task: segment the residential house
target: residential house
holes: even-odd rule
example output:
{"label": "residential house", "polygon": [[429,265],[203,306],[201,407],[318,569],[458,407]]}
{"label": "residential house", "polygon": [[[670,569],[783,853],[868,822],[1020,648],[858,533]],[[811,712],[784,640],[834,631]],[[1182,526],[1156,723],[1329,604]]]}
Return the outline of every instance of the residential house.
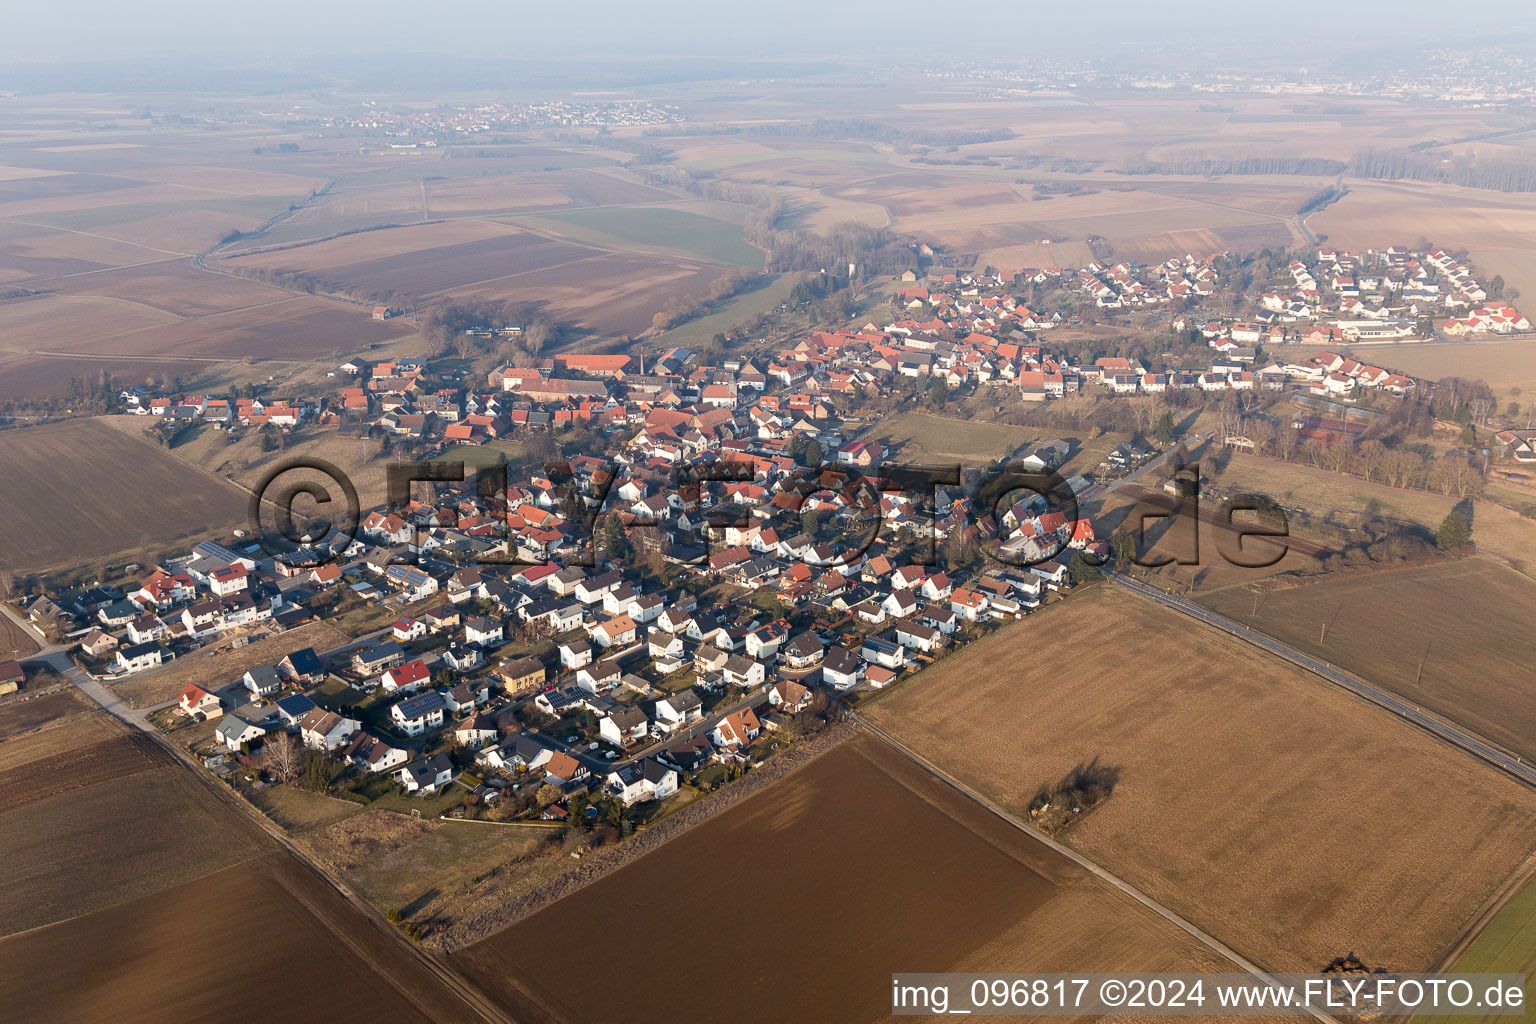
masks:
{"label": "residential house", "polygon": [[677,791],[679,783],[678,771],[653,758],[646,758],[641,761],[622,766],[610,772],[605,779],[605,790],[627,807],[645,801],[666,799]]}
{"label": "residential house", "polygon": [[447,705],[442,695],[434,689],[409,697],[393,705],[390,710],[390,717],[400,732],[407,736],[418,736],[424,734],[427,730],[440,727],[444,722]]}
{"label": "residential house", "polygon": [[435,793],[441,788],[451,783],[456,773],[452,762],[445,754],[437,754],[430,757],[420,758],[399,770],[398,776],[403,787],[410,793]]}
{"label": "residential house", "polygon": [[723,719],[710,734],[711,741],[717,746],[732,750],[741,748],[756,739],[761,731],[761,723],[750,707],[729,715]]}

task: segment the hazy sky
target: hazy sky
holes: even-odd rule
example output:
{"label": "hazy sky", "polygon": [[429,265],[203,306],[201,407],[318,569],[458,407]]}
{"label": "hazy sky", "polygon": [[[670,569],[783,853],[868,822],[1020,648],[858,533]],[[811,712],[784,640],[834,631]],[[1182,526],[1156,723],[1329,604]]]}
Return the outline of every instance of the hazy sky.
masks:
{"label": "hazy sky", "polygon": [[[1035,48],[1067,46],[1088,53],[1146,39],[1187,38],[1198,46],[1237,38],[1286,44],[1327,43],[1434,42],[1445,38],[1446,7],[1431,0],[1357,0],[1334,11],[1251,0],[1184,0],[1176,4],[1105,0],[1092,4],[999,3],[961,6],[951,22],[944,17],[949,5],[931,0],[769,0],[747,3],[724,0],[581,0],[565,3],[471,0],[428,3],[391,0],[270,0],[238,4],[213,0],[56,0],[52,3],[12,4],[1,20],[0,53],[11,59],[129,57],[155,53],[281,55],[324,52],[461,52],[467,55],[644,54],[854,55],[871,52],[927,52],[955,56],[957,47],[1027,56]],[[1456,5],[1455,23],[1487,40],[1533,29],[1528,0],[1477,0]]]}

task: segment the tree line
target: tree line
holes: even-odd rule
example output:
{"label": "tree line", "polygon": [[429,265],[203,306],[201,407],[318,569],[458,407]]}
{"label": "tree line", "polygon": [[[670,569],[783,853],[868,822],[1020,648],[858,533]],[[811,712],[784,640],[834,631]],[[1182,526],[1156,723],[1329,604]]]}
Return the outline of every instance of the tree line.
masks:
{"label": "tree line", "polygon": [[1357,152],[1349,164],[1349,173],[1356,177],[1392,180],[1410,180],[1434,182],[1506,192],[1536,192],[1536,160],[1528,157],[1414,152],[1405,149],[1385,150],[1368,148]]}
{"label": "tree line", "polygon": [[1213,157],[1153,161],[1138,157],[1127,161],[1121,170],[1128,174],[1169,174],[1193,176],[1282,174],[1287,175],[1336,175],[1346,170],[1346,164],[1342,161],[1315,157],[1255,156],[1248,157],[1217,158]]}

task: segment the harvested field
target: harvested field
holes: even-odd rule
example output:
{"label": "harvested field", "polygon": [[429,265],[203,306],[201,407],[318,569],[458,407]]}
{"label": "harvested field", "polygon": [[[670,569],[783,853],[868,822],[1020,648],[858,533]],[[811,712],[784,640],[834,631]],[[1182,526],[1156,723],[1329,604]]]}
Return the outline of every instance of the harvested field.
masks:
{"label": "harvested field", "polygon": [[907,412],[877,423],[865,433],[869,436],[883,439],[887,444],[888,455],[896,460],[949,459],[971,464],[984,464],[1009,455],[1038,436],[1034,428],[971,420],[964,420],[918,412]]}
{"label": "harvested field", "polygon": [[555,230],[574,231],[576,239],[616,248],[634,245],[649,249],[663,249],[716,262],[757,269],[763,266],[764,252],[745,241],[741,227],[728,221],[663,206],[610,207],[551,213],[532,219],[541,227],[548,225]]}
{"label": "harvested field", "polygon": [[545,268],[463,289],[461,293],[481,299],[539,302],[556,317],[570,321],[579,328],[597,334],[640,334],[649,327],[652,317],[674,297],[702,299],[714,281],[728,271],[718,265],[632,253],[615,253],[595,256],[572,265]]}
{"label": "harvested field", "polygon": [[289,652],[310,646],[320,654],[344,645],[348,638],[323,622],[312,622],[282,633],[272,633],[245,646],[219,653],[216,644],[174,661],[164,668],[150,671],[112,686],[112,693],[134,708],[152,707],[173,700],[189,684],[220,686],[238,678],[255,665],[274,664]]}
{"label": "harvested field", "polygon": [[[371,261],[504,237],[515,232],[510,226],[491,220],[466,219],[428,224],[411,225],[383,230],[358,232],[307,243],[293,244],[243,254],[236,246],[220,260],[232,270],[243,267],[264,268],[290,267],[311,273]],[[419,198],[419,191],[413,184],[412,191]]]}
{"label": "harvested field", "polygon": [[95,706],[83,700],[73,687],[64,687],[42,696],[29,699],[13,700],[0,705],[0,744],[19,736],[34,732],[91,709]]}
{"label": "harvested field", "polygon": [[[371,922],[361,921],[333,890],[282,852],[272,854],[131,902],[0,942],[0,953],[11,966],[0,978],[0,1001],[16,1019],[158,1024],[168,1019],[207,1020],[226,1016],[238,1004],[242,1020],[284,1023],[295,1019],[424,1022],[470,1019],[473,1012]],[[231,924],[239,921],[237,947],[229,947]]]}
{"label": "harvested field", "polygon": [[13,809],[96,784],[106,779],[122,779],[174,763],[170,755],[151,740],[139,734],[129,734],[60,752],[0,772],[0,807]]}
{"label": "harvested field", "polygon": [[[1170,193],[1159,188],[1118,186],[1080,195],[1058,195],[1036,201],[1028,186],[994,181],[959,184],[956,178],[912,192],[903,187],[881,195],[868,195],[866,188],[833,190],[835,195],[880,201],[892,212],[897,229],[932,238],[960,252],[986,252],[1036,244],[1039,240],[1080,241],[1095,234],[1109,240],[1119,257],[1153,260],[1181,253],[1220,251],[1224,245],[1290,244],[1294,237],[1289,222],[1295,207],[1282,214],[1261,208],[1276,202],[1271,195],[1249,207]],[[895,182],[889,179],[879,181],[875,188]]]}
{"label": "harvested field", "polygon": [[1382,245],[1405,234],[1426,238],[1448,249],[1465,248],[1477,254],[1481,278],[1501,274],[1509,285],[1528,295],[1536,295],[1536,267],[1527,256],[1536,246],[1536,198],[1528,194],[1494,192],[1433,183],[1346,180],[1348,195],[1307,219],[1312,231],[1327,235],[1331,244],[1351,249]]}
{"label": "harvested field", "polygon": [[16,570],[37,570],[64,564],[77,565],[118,553],[159,548],[179,540],[202,539],[218,534],[245,516],[245,498],[239,492],[160,451],[91,420],[68,421],[0,432],[0,477],[8,484],[0,493],[0,516],[8,525],[0,541],[0,563]]}
{"label": "harvested field", "polygon": [[64,294],[132,296],[133,302],[180,317],[194,317],[288,301],[292,295],[281,290],[250,280],[211,273],[198,269],[188,260],[161,260],[153,263],[100,272],[54,282],[50,287]]}
{"label": "harvested field", "polygon": [[15,623],[8,616],[0,616],[0,660],[18,660],[37,652],[39,647],[36,641],[30,633]]}
{"label": "harvested field", "polygon": [[[455,965],[521,1019],[553,1018],[569,1022],[673,1020],[680,990],[707,1007],[729,1004],[733,1021],[880,1020],[888,1014],[890,972],[897,963],[924,970],[1040,969],[1211,970],[1216,965],[1180,931],[956,793],[881,742],[863,735],[843,744],[661,847],[452,958]],[[744,923],[730,942],[695,944],[659,975],[638,957],[609,957],[603,985],[592,985],[587,967],[540,937],[556,934],[585,947],[613,942],[615,900],[627,921],[643,923],[659,941],[682,942],[716,911],[723,893],[735,893]],[[807,882],[808,865],[849,865],[823,886]],[[785,955],[795,959],[798,984],[785,987],[782,971],[763,968]],[[808,936],[837,956],[796,956]],[[853,869],[876,862],[881,870]]]}
{"label": "harvested field", "polygon": [[1450,344],[1419,344],[1394,346],[1389,350],[1370,350],[1372,359],[1379,358],[1394,370],[1422,378],[1435,379],[1451,376],[1482,380],[1507,399],[1517,387],[1522,392],[1536,392],[1536,338],[1509,338],[1496,340]]}
{"label": "harvested field", "polygon": [[1536,583],[1486,559],[1471,558],[1408,568],[1349,573],[1299,585],[1227,588],[1200,596],[1199,603],[1401,695],[1491,741],[1526,757],[1536,757],[1536,709],[1530,700],[1529,688],[1532,642],[1515,624],[1536,620]]}
{"label": "harvested field", "polygon": [[173,314],[118,297],[51,294],[45,294],[0,301],[0,347],[16,352],[56,349],[73,345],[88,345],[147,329],[159,329],[178,322]]}
{"label": "harvested field", "polygon": [[252,827],[217,803],[199,780],[178,764],[113,779],[108,768],[102,782],[0,812],[0,860],[7,864],[10,884],[0,890],[0,927],[9,934],[116,905],[229,866],[258,852],[260,839]]}
{"label": "harvested field", "polygon": [[[67,705],[57,706],[57,715],[42,722],[30,731],[12,734],[0,742],[0,774],[34,761],[69,752],[125,734],[126,727],[93,705],[91,710],[72,709]],[[60,693],[74,693],[72,689]]]}
{"label": "harvested field", "polygon": [[[311,274],[322,279],[330,290],[347,291],[357,290],[378,294],[396,292],[421,297],[458,289],[546,267],[570,263],[597,255],[596,250],[527,233],[515,233],[352,263],[327,269],[323,274],[304,269],[304,249],[287,249],[270,255],[278,269]],[[238,268],[242,258],[230,261]]]}
{"label": "harvested field", "polygon": [[537,209],[608,206],[673,202],[675,197],[669,193],[638,182],[595,170],[574,168],[556,172],[540,172],[428,181],[428,203],[431,216],[482,214]]}
{"label": "harvested field", "polygon": [[1263,966],[1277,970],[1309,971],[1348,951],[1390,970],[1428,970],[1536,843],[1536,793],[1409,725],[1273,657],[1155,604],[1115,590],[1096,588],[970,645],[875,702],[866,712],[872,720],[999,803],[1022,813],[1039,786],[1095,759],[1120,773],[1111,796],[1065,833],[1066,841]]}

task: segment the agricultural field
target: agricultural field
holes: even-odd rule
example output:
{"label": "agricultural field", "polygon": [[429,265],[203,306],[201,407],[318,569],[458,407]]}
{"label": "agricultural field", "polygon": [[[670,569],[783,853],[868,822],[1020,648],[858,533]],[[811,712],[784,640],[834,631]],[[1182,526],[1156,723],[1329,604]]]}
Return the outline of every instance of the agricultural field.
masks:
{"label": "agricultural field", "polygon": [[1198,603],[1384,687],[1516,753],[1536,759],[1536,710],[1529,701],[1530,641],[1511,625],[1536,618],[1536,582],[1486,559],[1470,558],[1415,567],[1345,574],[1295,586],[1230,587],[1200,595]]}
{"label": "agricultural field", "polygon": [[[466,1020],[467,1010],[384,932],[364,920],[316,875],[273,847],[249,821],[221,802],[208,785],[147,737],[124,728],[69,690],[0,705],[0,858],[7,866],[7,884],[0,893],[0,954],[11,967],[0,978],[0,1002],[16,1020],[145,1021],[218,1017],[232,998],[241,1000],[250,1019],[280,1021],[317,1011],[343,1017],[362,1012],[394,1021]],[[239,920],[239,955],[225,955],[230,932],[231,920]],[[274,972],[280,972],[284,984],[273,990]]]}
{"label": "agricultural field", "polygon": [[1063,832],[1063,840],[1266,968],[1311,972],[1348,951],[1390,970],[1427,970],[1437,962],[1487,900],[1536,846],[1536,795],[1518,783],[1357,698],[1256,649],[1169,610],[1104,584],[969,645],[872,703],[865,712],[876,724],[1003,806],[1022,814],[1040,788],[1091,762],[1118,778],[1109,797]]}
{"label": "agricultural field", "polygon": [[0,477],[7,485],[0,493],[0,516],[8,525],[0,541],[0,563],[15,570],[34,571],[62,565],[81,565],[112,555],[161,549],[175,543],[192,543],[222,532],[246,515],[246,499],[241,493],[142,441],[133,439],[92,420],[74,420],[0,432]]}
{"label": "agricultural field", "polygon": [[234,269],[257,266],[320,277],[331,290],[382,295],[397,292],[423,298],[439,293],[511,277],[537,269],[581,261],[597,254],[594,250],[526,232],[508,232],[479,240],[462,242],[367,259],[317,271],[309,261],[310,247],[291,248],[249,257],[233,257],[224,262]]}
{"label": "agricultural field", "polygon": [[617,248],[631,245],[646,249],[659,249],[730,265],[759,269],[764,263],[764,253],[744,240],[740,225],[686,210],[660,206],[592,208],[544,215],[526,220],[531,224],[556,230],[573,230],[573,238]]}
{"label": "agricultural field", "polygon": [[[17,1019],[155,1024],[168,1018],[209,1019],[226,1015],[231,1004],[241,1006],[241,1019],[279,1024],[297,1019],[391,1020],[411,1023],[469,1019],[473,1012],[371,922],[363,921],[323,882],[284,853],[271,853],[109,909],[1,940],[0,953],[12,967],[0,979],[0,1000]],[[169,857],[154,868],[164,876],[187,878],[177,858]],[[231,921],[239,921],[237,943],[230,947]]]}
{"label": "agricultural field", "polygon": [[[1395,370],[1421,378],[1438,379],[1451,376],[1484,381],[1506,402],[1527,393],[1536,394],[1536,339],[1527,337],[1447,344],[1418,344],[1393,346],[1388,356],[1372,354],[1369,358],[1381,358]],[[1520,403],[1527,407],[1532,399],[1527,397]]]}
{"label": "agricultural field", "polygon": [[1398,239],[1398,244],[1412,244],[1421,236],[1445,247],[1468,249],[1483,278],[1502,275],[1507,285],[1527,296],[1536,295],[1536,264],[1529,255],[1536,246],[1536,198],[1528,194],[1493,192],[1435,183],[1363,181],[1348,179],[1348,195],[1307,219],[1310,228],[1336,246],[1354,249],[1392,243],[1388,239]]}
{"label": "agricultural field", "polygon": [[0,660],[18,660],[34,653],[39,649],[37,642],[29,632],[19,626],[7,616],[0,616]]}
{"label": "agricultural field", "polygon": [[[98,782],[0,812],[0,850],[12,883],[0,893],[0,920],[8,934],[118,905],[234,864],[257,853],[260,841],[255,830],[212,800],[202,781],[194,778],[184,766],[174,764],[118,777],[110,764],[96,767]],[[76,752],[49,755],[8,772],[63,770]]]}
{"label": "agricultural field", "polygon": [[[1536,972],[1536,883],[1527,880],[1514,890],[1478,933],[1444,968],[1447,972],[1466,973],[1519,973],[1529,977]],[[1482,1016],[1421,1014],[1413,1018],[1416,1024],[1470,1024],[1474,1021],[1506,1020],[1524,1016],[1526,1010],[1514,1013],[1490,1014]]]}
{"label": "agricultural field", "polygon": [[[1220,960],[1167,922],[957,793],[878,740],[862,734],[638,859],[451,958],[454,965],[521,1019],[665,1021],[675,1019],[678,991],[705,1006],[731,1005],[732,1018],[743,1022],[797,1020],[879,1021],[889,1013],[890,972],[897,963],[924,970],[1215,970]],[[608,957],[603,985],[591,985],[590,969],[561,949],[612,942],[616,904],[629,922],[644,922],[658,940],[682,939],[715,914],[724,892],[734,892],[743,924],[730,942],[695,944],[659,975],[640,957]],[[806,878],[807,866],[873,864],[881,870],[843,870],[819,883]],[[781,972],[762,968],[782,956],[794,957],[799,983],[785,987]],[[815,935],[817,948],[842,951],[835,957],[794,956],[806,935]]]}
{"label": "agricultural field", "polygon": [[115,735],[120,731],[114,719],[96,714],[95,706],[84,700],[72,686],[65,686],[40,696],[14,697],[0,705],[0,771],[15,767],[43,754],[66,750]]}
{"label": "agricultural field", "polygon": [[174,699],[189,684],[221,686],[240,677],[253,666],[274,663],[293,650],[310,647],[320,654],[347,644],[348,637],[324,622],[312,622],[284,632],[271,634],[240,647],[221,652],[216,645],[211,645],[185,657],[176,659],[164,667],[136,675],[112,686],[112,693],[134,708],[154,707]]}
{"label": "agricultural field", "polygon": [[140,735],[130,734],[76,747],[0,771],[0,806],[14,809],[90,786],[106,778],[119,780],[171,764],[171,758],[162,748]]}
{"label": "agricultural field", "polygon": [[973,465],[981,465],[1010,455],[1039,437],[1034,429],[978,420],[965,420],[919,412],[905,412],[875,424],[866,432],[866,436],[881,439],[887,448],[887,458],[895,461],[940,460],[947,459]]}
{"label": "agricultural field", "polygon": [[[397,291],[420,300],[452,297],[533,303],[546,313],[592,335],[640,334],[666,302],[675,297],[703,298],[712,282],[727,271],[724,265],[676,250],[636,251],[634,242],[602,242],[590,233],[582,240],[557,238],[493,221],[453,221],[355,234],[318,242],[230,256],[220,262],[227,267],[291,271],[320,279],[328,289],[383,294]],[[618,207],[619,211],[654,233],[653,215],[707,226],[692,232],[714,251],[728,235],[739,238],[741,229],[728,222],[685,212]]]}

